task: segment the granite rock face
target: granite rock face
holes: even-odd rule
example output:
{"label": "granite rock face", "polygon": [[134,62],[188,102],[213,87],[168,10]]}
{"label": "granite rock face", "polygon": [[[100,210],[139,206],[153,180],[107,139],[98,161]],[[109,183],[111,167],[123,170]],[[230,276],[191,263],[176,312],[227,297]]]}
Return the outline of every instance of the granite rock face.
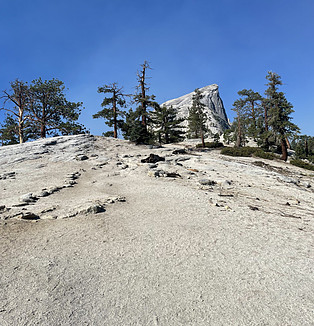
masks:
{"label": "granite rock face", "polygon": [[[220,97],[218,89],[218,85],[214,84],[204,87],[199,89],[204,96],[202,101],[205,105],[205,112],[208,118],[207,125],[210,131],[214,134],[218,132],[221,132],[229,127],[229,124],[222,100]],[[178,116],[181,118],[187,118],[189,109],[192,105],[192,99],[194,91],[190,93],[175,99],[173,99],[163,103],[162,106],[168,107],[172,106],[178,110]],[[182,125],[187,126],[187,121],[184,121]]]}

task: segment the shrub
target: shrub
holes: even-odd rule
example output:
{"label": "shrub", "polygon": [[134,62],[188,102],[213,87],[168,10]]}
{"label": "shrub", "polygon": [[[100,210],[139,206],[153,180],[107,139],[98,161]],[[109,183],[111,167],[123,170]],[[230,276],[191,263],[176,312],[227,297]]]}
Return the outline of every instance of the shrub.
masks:
{"label": "shrub", "polygon": [[249,147],[226,147],[221,150],[221,154],[232,156],[246,157],[250,157],[255,152],[257,148]]}
{"label": "shrub", "polygon": [[221,150],[221,154],[232,156],[243,157],[249,157],[254,156],[266,159],[273,160],[275,157],[275,155],[271,153],[265,152],[260,148],[254,147],[226,147]]}
{"label": "shrub", "polygon": [[[220,148],[225,146],[220,142],[205,142],[205,148]],[[202,148],[202,144],[197,144],[196,147],[198,148]]]}
{"label": "shrub", "polygon": [[298,167],[304,168],[305,169],[314,171],[314,165],[307,163],[299,159],[295,159],[290,161],[290,164],[294,165]]}
{"label": "shrub", "polygon": [[272,160],[277,157],[272,153],[263,151],[262,149],[260,149],[256,150],[253,154],[253,156],[254,156],[265,159]]}

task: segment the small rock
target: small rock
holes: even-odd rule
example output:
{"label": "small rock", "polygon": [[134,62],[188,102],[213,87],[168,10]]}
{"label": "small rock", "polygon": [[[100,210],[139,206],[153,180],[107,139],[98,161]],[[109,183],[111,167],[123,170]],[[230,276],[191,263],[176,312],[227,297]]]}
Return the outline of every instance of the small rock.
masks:
{"label": "small rock", "polygon": [[0,205],[0,211],[1,211],[5,210],[6,206],[4,205]]}
{"label": "small rock", "polygon": [[149,157],[146,158],[141,160],[141,163],[156,163],[160,161],[165,161],[165,158],[154,154],[150,154]]}
{"label": "small rock", "polygon": [[178,149],[176,150],[175,150],[171,153],[175,155],[178,154],[188,154],[185,149]]}
{"label": "small rock", "polygon": [[95,205],[92,205],[86,209],[85,213],[90,214],[90,213],[95,214],[102,212],[105,212],[105,207],[103,205],[97,204],[93,204]]}
{"label": "small rock", "polygon": [[87,156],[83,154],[78,154],[75,158],[76,160],[81,161],[88,160],[88,156]]}
{"label": "small rock", "polygon": [[259,208],[254,206],[249,205],[248,207],[252,210],[254,211],[259,210]]}
{"label": "small rock", "polygon": [[212,180],[206,179],[203,179],[199,180],[199,183],[202,185],[207,185],[211,186],[216,185],[216,182]]}
{"label": "small rock", "polygon": [[43,190],[36,196],[39,197],[45,197],[49,195],[49,192],[47,190]]}
{"label": "small rock", "polygon": [[34,202],[38,199],[34,196],[33,197],[33,193],[29,193],[25,194],[21,196],[20,196],[19,200],[22,202],[27,203]]}
{"label": "small rock", "polygon": [[18,217],[22,219],[31,220],[35,220],[39,219],[39,216],[31,212],[22,212]]}

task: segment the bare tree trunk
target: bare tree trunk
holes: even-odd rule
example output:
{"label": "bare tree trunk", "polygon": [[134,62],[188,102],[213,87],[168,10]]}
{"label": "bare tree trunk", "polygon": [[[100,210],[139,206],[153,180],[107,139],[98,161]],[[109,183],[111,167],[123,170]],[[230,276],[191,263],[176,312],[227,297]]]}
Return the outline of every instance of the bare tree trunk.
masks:
{"label": "bare tree trunk", "polygon": [[202,147],[205,148],[204,134],[202,129],[200,132],[202,144]]}
{"label": "bare tree trunk", "polygon": [[142,74],[140,82],[141,86],[141,90],[142,104],[142,123],[145,128],[147,127],[146,110],[146,104],[145,100],[146,96],[145,87],[145,77],[146,67],[144,63],[143,67]]}
{"label": "bare tree trunk", "polygon": [[305,139],[305,155],[307,158],[309,154],[308,143],[307,136]]}
{"label": "bare tree trunk", "polygon": [[113,91],[113,106],[114,122],[114,138],[117,138],[117,113],[116,102],[116,98],[117,96],[115,91]]}
{"label": "bare tree trunk", "polygon": [[46,138],[46,106],[43,102],[42,112],[41,127],[40,135],[41,133],[41,138]]}

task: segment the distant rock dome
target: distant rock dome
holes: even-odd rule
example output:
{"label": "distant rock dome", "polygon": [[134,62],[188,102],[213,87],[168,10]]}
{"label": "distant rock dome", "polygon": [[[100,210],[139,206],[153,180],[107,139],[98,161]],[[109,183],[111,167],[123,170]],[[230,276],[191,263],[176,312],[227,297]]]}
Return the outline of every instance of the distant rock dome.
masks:
{"label": "distant rock dome", "polygon": [[[199,89],[204,96],[201,103],[205,104],[205,113],[207,117],[207,121],[206,126],[213,134],[222,132],[230,126],[228,118],[225,111],[222,99],[220,97],[217,84],[212,84]],[[178,98],[174,99],[164,102],[161,106],[172,107],[178,110],[178,117],[187,119],[189,109],[192,105],[192,98],[194,91]],[[185,120],[182,124],[185,126],[189,123]]]}

